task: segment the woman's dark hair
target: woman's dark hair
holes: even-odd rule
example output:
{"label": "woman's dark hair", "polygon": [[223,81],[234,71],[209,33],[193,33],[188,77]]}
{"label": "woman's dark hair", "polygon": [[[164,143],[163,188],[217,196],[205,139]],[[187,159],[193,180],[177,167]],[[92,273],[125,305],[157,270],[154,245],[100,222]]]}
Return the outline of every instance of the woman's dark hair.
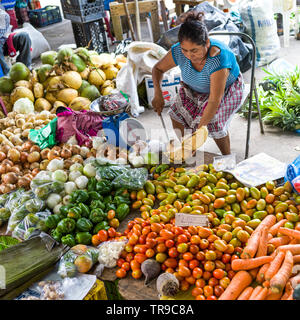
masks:
{"label": "woman's dark hair", "polygon": [[178,33],[178,38],[179,42],[181,42],[185,40],[188,40],[199,45],[205,45],[208,38],[208,31],[206,26],[204,22],[204,14],[205,13],[194,10],[192,10],[182,14],[181,19],[183,20]]}

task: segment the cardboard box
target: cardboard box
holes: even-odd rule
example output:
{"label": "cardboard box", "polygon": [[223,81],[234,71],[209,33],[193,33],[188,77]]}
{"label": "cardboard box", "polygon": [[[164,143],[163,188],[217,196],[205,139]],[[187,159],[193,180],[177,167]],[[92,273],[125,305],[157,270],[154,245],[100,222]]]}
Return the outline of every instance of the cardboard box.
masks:
{"label": "cardboard box", "polygon": [[[174,98],[179,91],[180,84],[181,78],[181,74],[179,73],[175,73],[177,74],[168,75],[164,75],[161,85],[162,91],[165,101],[165,106],[170,106]],[[148,104],[152,107],[151,102],[154,96],[154,89],[153,82],[151,77],[146,77],[145,80],[147,96],[148,100]]]}

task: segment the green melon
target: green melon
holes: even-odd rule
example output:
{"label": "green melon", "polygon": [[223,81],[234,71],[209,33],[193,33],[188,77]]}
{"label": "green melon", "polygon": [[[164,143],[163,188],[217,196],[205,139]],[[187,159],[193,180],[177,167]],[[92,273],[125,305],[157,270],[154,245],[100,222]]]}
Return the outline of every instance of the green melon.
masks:
{"label": "green melon", "polygon": [[11,93],[11,92],[14,88],[14,84],[12,80],[8,77],[1,77],[0,80],[0,92],[4,94],[7,93]]}
{"label": "green melon", "polygon": [[20,62],[16,62],[11,68],[9,72],[9,75],[12,80],[12,81],[16,82],[22,80],[29,80],[30,75],[30,71],[25,64],[24,64]]}

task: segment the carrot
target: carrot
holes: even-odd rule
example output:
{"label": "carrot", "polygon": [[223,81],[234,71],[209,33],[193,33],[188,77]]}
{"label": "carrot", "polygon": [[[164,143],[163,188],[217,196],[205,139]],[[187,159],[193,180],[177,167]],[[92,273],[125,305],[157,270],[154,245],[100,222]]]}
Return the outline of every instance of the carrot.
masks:
{"label": "carrot", "polygon": [[267,280],[271,280],[272,277],[277,273],[280,268],[283,261],[285,257],[285,253],[283,252],[279,252],[275,257],[272,262],[271,262],[269,267],[265,274],[265,279]]}
{"label": "carrot", "polygon": [[281,298],[281,300],[287,300],[287,299],[293,291],[293,288],[290,282],[287,282],[286,286],[285,287],[285,291]]}
{"label": "carrot", "polygon": [[251,295],[253,291],[253,287],[248,287],[246,288],[245,288],[238,298],[237,300],[249,300],[249,298]]}
{"label": "carrot", "polygon": [[278,231],[280,233],[284,235],[289,236],[296,239],[300,239],[300,231],[295,230],[288,228],[280,227]]}
{"label": "carrot", "polygon": [[268,244],[273,244],[275,247],[276,248],[280,246],[288,244],[290,241],[291,240],[289,236],[287,236],[283,235],[283,236],[272,238],[274,239],[269,240]]}
{"label": "carrot", "polygon": [[253,299],[254,300],[265,300],[266,296],[267,298],[268,292],[268,288],[266,287],[262,289]]}
{"label": "carrot", "polygon": [[256,255],[256,257],[266,256],[267,254],[268,235],[268,233],[269,227],[264,227],[261,232],[259,244],[258,249]]}
{"label": "carrot", "polygon": [[271,240],[273,237],[274,236],[270,233],[268,233],[268,243],[270,239]]}
{"label": "carrot", "polygon": [[255,297],[262,291],[263,287],[259,285],[255,287],[250,297],[249,296],[249,300],[254,300]]}
{"label": "carrot", "polygon": [[252,281],[252,278],[250,274],[246,271],[238,271],[231,280],[230,284],[228,286],[218,299],[221,300],[236,300],[244,289],[250,285]]}
{"label": "carrot", "polygon": [[300,263],[300,255],[295,255],[293,256],[294,264]]}
{"label": "carrot", "polygon": [[265,278],[265,274],[268,269],[270,265],[270,263],[265,263],[267,264],[262,265],[258,272],[256,279],[256,280],[258,283],[262,283],[263,282]]}
{"label": "carrot", "polygon": [[292,244],[290,245],[284,245],[277,248],[277,250],[282,251],[289,251],[293,254],[291,255],[299,255],[300,253],[300,244]]}
{"label": "carrot", "polygon": [[273,236],[277,235],[278,229],[284,225],[288,220],[287,219],[283,219],[281,220],[274,225],[269,229],[269,233],[273,234],[271,235]]}
{"label": "carrot", "polygon": [[293,238],[289,243],[290,244],[300,244],[300,240],[298,239]]}
{"label": "carrot", "polygon": [[268,292],[268,294],[265,300],[280,300],[280,299],[282,295],[282,293],[272,293],[271,289],[269,289]]}
{"label": "carrot", "polygon": [[252,277],[252,279],[255,279],[259,270],[259,268],[254,268],[256,269],[252,269],[248,271],[249,273]]}
{"label": "carrot", "polygon": [[231,267],[233,271],[246,270],[250,270],[254,268],[256,268],[266,263],[272,262],[273,258],[272,256],[263,256],[261,257],[254,258],[248,259],[234,259],[231,263]]}
{"label": "carrot", "polygon": [[254,231],[248,240],[247,244],[244,249],[241,255],[242,260],[243,259],[246,259],[253,258],[255,255],[257,251],[259,245],[260,239],[260,232],[256,232]]}
{"label": "carrot", "polygon": [[270,286],[270,281],[266,280],[262,283],[263,287],[269,288]]}
{"label": "carrot", "polygon": [[289,279],[289,281],[294,289],[300,282],[300,273],[295,276]]}
{"label": "carrot", "polygon": [[255,232],[261,232],[264,227],[266,227],[270,229],[276,222],[276,217],[274,215],[270,214],[271,215],[267,215],[258,226],[254,231]]}
{"label": "carrot", "polygon": [[289,278],[292,273],[293,265],[293,256],[291,252],[290,251],[286,251],[284,260],[281,267],[278,272],[274,275],[270,281],[270,287],[273,293],[275,293],[282,292]]}

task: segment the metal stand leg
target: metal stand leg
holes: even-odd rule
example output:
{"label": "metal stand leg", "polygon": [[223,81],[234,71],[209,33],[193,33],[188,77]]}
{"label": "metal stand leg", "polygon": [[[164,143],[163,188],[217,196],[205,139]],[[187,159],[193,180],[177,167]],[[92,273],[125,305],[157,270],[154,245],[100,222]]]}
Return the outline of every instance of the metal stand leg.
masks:
{"label": "metal stand leg", "polygon": [[[258,96],[256,85],[254,87],[254,91],[256,103],[258,111],[259,117],[260,129],[262,134],[264,134],[264,130],[261,114],[260,106]],[[255,84],[255,81],[254,82]]]}

